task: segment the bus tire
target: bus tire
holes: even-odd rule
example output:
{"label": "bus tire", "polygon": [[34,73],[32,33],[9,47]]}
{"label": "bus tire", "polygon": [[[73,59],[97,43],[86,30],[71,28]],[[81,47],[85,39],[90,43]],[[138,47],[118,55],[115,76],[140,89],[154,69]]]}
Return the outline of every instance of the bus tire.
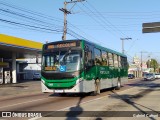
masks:
{"label": "bus tire", "polygon": [[121,80],[122,79],[118,78],[117,85],[115,88],[115,90],[120,90],[121,86]]}
{"label": "bus tire", "polygon": [[95,81],[95,88],[94,95],[99,95],[100,93],[100,81],[101,80],[97,79]]}

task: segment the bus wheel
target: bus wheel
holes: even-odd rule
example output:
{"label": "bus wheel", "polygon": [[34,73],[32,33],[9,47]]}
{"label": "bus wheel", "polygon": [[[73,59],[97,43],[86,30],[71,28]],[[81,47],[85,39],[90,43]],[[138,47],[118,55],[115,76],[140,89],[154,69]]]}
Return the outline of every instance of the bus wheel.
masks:
{"label": "bus wheel", "polygon": [[94,93],[95,95],[99,95],[100,93],[100,81],[101,80],[97,79],[95,81],[95,89]]}
{"label": "bus wheel", "polygon": [[118,78],[117,85],[115,88],[115,90],[120,90],[121,86],[121,82],[120,78]]}

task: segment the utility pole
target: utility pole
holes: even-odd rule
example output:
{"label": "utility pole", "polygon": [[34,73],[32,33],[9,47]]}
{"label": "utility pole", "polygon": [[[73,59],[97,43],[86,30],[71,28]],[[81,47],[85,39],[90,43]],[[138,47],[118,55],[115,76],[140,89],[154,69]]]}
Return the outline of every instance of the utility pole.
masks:
{"label": "utility pole", "polygon": [[142,70],[142,66],[143,65],[142,61],[143,63],[142,58],[142,54],[143,52],[141,50],[141,62],[140,67],[141,65],[141,72]]}
{"label": "utility pole", "polygon": [[120,38],[122,41],[122,51],[123,55],[125,50],[124,49],[124,40],[128,40],[133,38]]}
{"label": "utility pole", "polygon": [[143,53],[148,53],[144,51],[139,52],[141,53],[141,64],[140,65],[142,73],[143,71]]}
{"label": "utility pole", "polygon": [[142,56],[143,52],[141,50],[141,65],[140,63],[141,71],[141,77],[143,77],[143,67],[142,69],[143,65],[143,61],[142,59],[143,57]]}
{"label": "utility pole", "polygon": [[[67,10],[67,4],[72,3],[74,3],[74,5],[78,2],[82,2],[86,0],[79,0],[75,1],[71,0],[70,2],[66,2],[65,0],[64,4],[64,8],[62,8],[58,9],[64,13],[64,23],[63,34],[62,39],[65,40],[66,40],[67,28],[67,14],[71,14],[71,11]],[[74,7],[73,5],[72,9]]]}

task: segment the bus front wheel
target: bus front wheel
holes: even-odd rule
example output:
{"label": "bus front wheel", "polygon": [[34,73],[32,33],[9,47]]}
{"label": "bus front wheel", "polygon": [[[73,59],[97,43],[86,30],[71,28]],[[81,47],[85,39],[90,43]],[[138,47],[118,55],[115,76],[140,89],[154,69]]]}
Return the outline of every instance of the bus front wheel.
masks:
{"label": "bus front wheel", "polygon": [[120,77],[117,82],[117,87],[116,85],[115,90],[120,90],[121,86],[121,82]]}

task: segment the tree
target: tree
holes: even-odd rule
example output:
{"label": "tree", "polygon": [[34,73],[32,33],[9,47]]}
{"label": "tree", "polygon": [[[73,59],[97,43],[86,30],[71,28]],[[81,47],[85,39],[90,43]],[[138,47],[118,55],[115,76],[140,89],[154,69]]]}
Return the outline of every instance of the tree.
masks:
{"label": "tree", "polygon": [[147,68],[154,68],[154,73],[155,71],[158,67],[159,66],[158,62],[154,59],[151,59],[147,61]]}

